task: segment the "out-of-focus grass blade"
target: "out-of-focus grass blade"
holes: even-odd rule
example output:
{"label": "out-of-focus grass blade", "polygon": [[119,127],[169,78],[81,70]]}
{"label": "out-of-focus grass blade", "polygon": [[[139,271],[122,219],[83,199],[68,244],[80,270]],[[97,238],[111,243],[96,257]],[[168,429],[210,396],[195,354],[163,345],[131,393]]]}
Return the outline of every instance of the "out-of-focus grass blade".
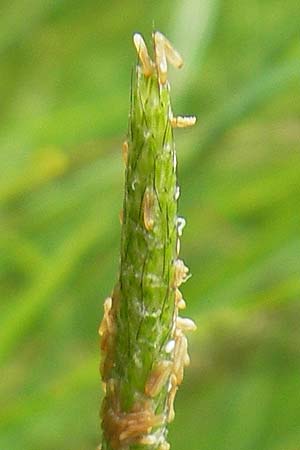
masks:
{"label": "out-of-focus grass blade", "polygon": [[31,33],[33,28],[41,23],[53,8],[55,8],[55,3],[42,3],[37,0],[27,0],[26,4],[22,4],[17,0],[10,0],[5,7],[1,6],[2,9],[0,17],[0,54],[13,44],[22,40],[27,33]]}
{"label": "out-of-focus grass blade", "polygon": [[205,156],[209,156],[211,152],[217,150],[216,144],[221,137],[231,128],[248,115],[258,108],[262,106],[269,100],[286,88],[300,77],[300,61],[289,61],[277,67],[265,71],[237,93],[233,92],[232,97],[217,111],[207,118],[205,130],[201,136],[199,143],[201,150],[200,152],[198,146],[193,147],[195,151],[190,162],[184,169],[190,172],[196,161],[203,161],[205,151]]}
{"label": "out-of-focus grass blade", "polygon": [[20,235],[16,230],[12,230],[7,228],[3,226],[0,232],[0,248],[3,253],[5,257],[10,259],[15,267],[19,267],[26,272],[29,270],[35,273],[37,269],[42,272],[46,265],[45,258],[33,243],[29,240]]}
{"label": "out-of-focus grass blade", "polygon": [[[99,209],[103,199],[103,193],[107,191],[117,193],[116,186],[120,184],[121,165],[120,156],[114,153],[111,157],[100,159],[88,167],[82,169],[73,175],[70,174],[68,178],[63,181],[59,187],[52,185],[46,190],[35,193],[34,197],[24,202],[31,215],[28,218],[29,223],[33,215],[36,221],[32,224],[33,229],[38,228],[40,221],[49,225],[60,216],[68,216],[68,212],[76,212],[83,204],[92,203],[95,198],[99,198]],[[25,225],[27,221],[25,217]]]}
{"label": "out-of-focus grass blade", "polygon": [[205,55],[205,52],[213,36],[214,28],[216,24],[217,14],[219,6],[219,0],[186,0],[182,1],[177,1],[174,10],[169,26],[169,31],[168,36],[170,36],[176,47],[184,57],[185,64],[182,72],[173,74],[174,80],[172,84],[172,89],[177,97],[184,90],[188,89],[193,83],[193,77],[199,77],[203,60]]}
{"label": "out-of-focus grass blade", "polygon": [[[56,378],[45,384],[30,395],[25,394],[23,399],[18,398],[16,402],[13,402],[1,410],[0,415],[0,423],[2,428],[12,424],[16,425],[18,421],[23,419],[28,415],[35,414],[44,409],[51,409],[51,404],[62,397],[64,398],[75,393],[80,389],[84,389],[87,384],[94,384],[98,374],[97,369],[99,363],[95,356],[87,358],[77,366],[71,368],[71,370],[64,371],[62,375],[58,375]],[[100,375],[98,379],[100,386]]]}
{"label": "out-of-focus grass blade", "polygon": [[65,154],[61,150],[49,148],[40,153],[36,158],[32,158],[31,164],[26,167],[20,174],[17,174],[13,177],[8,177],[5,185],[0,187],[0,202],[6,202],[16,198],[18,196],[22,196],[31,191],[40,187],[40,185],[44,184],[50,180],[60,176],[67,170],[68,160]]}
{"label": "out-of-focus grass blade", "polygon": [[[287,245],[282,248],[279,248],[275,253],[274,247],[272,252],[265,255],[261,258],[256,258],[255,263],[239,273],[237,271],[235,277],[224,280],[222,284],[217,284],[215,289],[211,289],[208,295],[209,301],[206,303],[207,309],[223,307],[227,305],[233,305],[237,306],[243,304],[247,297],[247,291],[251,291],[254,286],[259,286],[260,280],[264,280],[265,276],[271,269],[276,270],[276,267],[280,266],[281,264],[288,265],[294,270],[298,265],[298,273],[300,268],[300,261],[297,265],[300,248],[300,239],[295,239],[290,241]],[[243,299],[239,298],[239,293],[243,293]],[[272,297],[268,300],[272,303]],[[249,303],[245,305],[249,308]]]}
{"label": "out-of-focus grass blade", "polygon": [[[19,396],[13,394],[14,401],[2,407],[0,415],[0,448],[10,449],[22,447],[27,450],[40,447],[37,441],[43,443],[41,448],[58,448],[70,449],[69,438],[65,447],[65,435],[59,431],[65,426],[70,426],[79,420],[81,425],[72,440],[81,439],[82,448],[95,448],[99,433],[97,426],[97,414],[99,406],[101,390],[100,385],[100,377],[98,373],[98,359],[95,355],[91,356],[86,355],[85,359],[66,368],[62,372],[56,371],[56,377],[48,379],[32,390],[31,394],[26,393],[26,387]],[[40,438],[39,433],[45,425],[44,437]],[[89,446],[87,441],[92,438],[95,444]],[[51,423],[52,433],[47,432]],[[90,429],[91,436],[89,436],[86,427]],[[72,448],[78,448],[76,443]],[[95,393],[99,391],[99,398]],[[55,420],[58,414],[60,419]],[[86,413],[88,408],[91,413]],[[56,446],[52,441],[57,441]]]}
{"label": "out-of-focus grass blade", "polygon": [[59,285],[63,284],[87,249],[97,241],[103,240],[103,246],[110,241],[107,238],[112,227],[111,216],[104,214],[100,214],[98,210],[92,212],[88,218],[78,227],[52,258],[46,270],[40,272],[36,280],[25,294],[20,297],[17,304],[13,305],[2,320],[0,327],[0,362],[2,363],[9,354],[18,344],[31,325],[37,318],[41,311],[51,299],[51,295]]}

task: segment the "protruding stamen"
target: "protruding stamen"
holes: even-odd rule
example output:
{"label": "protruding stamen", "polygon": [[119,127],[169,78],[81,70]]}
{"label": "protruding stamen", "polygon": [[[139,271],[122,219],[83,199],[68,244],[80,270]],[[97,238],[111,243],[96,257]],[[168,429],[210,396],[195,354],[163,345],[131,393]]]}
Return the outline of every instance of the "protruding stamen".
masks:
{"label": "protruding stamen", "polygon": [[122,154],[123,160],[125,164],[126,165],[127,165],[128,159],[128,144],[127,140],[125,140],[122,145]]}
{"label": "protruding stamen", "polygon": [[105,299],[104,304],[104,315],[98,331],[100,336],[102,336],[106,333],[107,329],[110,333],[112,330],[112,321],[110,315],[110,313],[112,305],[112,299],[113,298],[109,297]]}
{"label": "protruding stamen", "polygon": [[147,231],[151,231],[152,230],[154,226],[155,204],[155,200],[156,198],[152,188],[147,188],[144,195],[142,204],[143,218],[144,225]]}
{"label": "protruding stamen", "polygon": [[122,208],[119,212],[119,221],[122,226],[123,223],[123,210]]}
{"label": "protruding stamen", "polygon": [[154,40],[156,65],[158,74],[159,81],[161,84],[165,84],[167,80],[167,63],[165,49],[165,44],[162,33],[156,32],[154,34]]}
{"label": "protruding stamen", "polygon": [[184,364],[186,367],[190,365],[190,357],[188,353],[186,353],[184,361]]}
{"label": "protruding stamen", "polygon": [[165,348],[166,353],[169,353],[173,352],[175,345],[175,340],[171,339],[173,340],[169,340],[166,345]]}
{"label": "protruding stamen", "polygon": [[184,299],[182,298],[178,303],[177,305],[180,310],[181,308],[181,310],[186,308],[186,303]]}
{"label": "protruding stamen", "polygon": [[194,331],[198,328],[197,327],[195,323],[192,319],[187,318],[177,317],[177,322],[176,320],[177,327],[184,331]]}
{"label": "protruding stamen", "polygon": [[176,341],[174,353],[174,373],[176,377],[177,382],[178,386],[182,382],[183,378],[183,374],[185,365],[186,358],[188,345],[187,340],[183,333],[179,330],[178,330],[176,338]]}
{"label": "protruding stamen", "polygon": [[176,116],[178,117],[173,117],[170,119],[171,125],[174,128],[184,128],[192,126],[196,123],[196,117],[194,116]]}
{"label": "protruding stamen", "polygon": [[170,445],[169,443],[165,441],[166,442],[163,442],[160,446],[158,450],[170,450]]}
{"label": "protruding stamen", "polygon": [[141,34],[137,33],[135,33],[133,37],[133,41],[139,57],[140,61],[141,61],[143,74],[146,76],[150,76],[153,72],[153,63],[150,57],[145,43],[143,38]]}
{"label": "protruding stamen", "polygon": [[[116,423],[115,427],[119,432],[119,441],[126,441],[127,439],[132,442],[139,440],[140,436],[145,434],[150,433],[153,427],[161,426],[165,419],[163,415],[155,415],[152,410],[145,408],[140,410],[135,411],[124,414],[124,413],[115,414],[114,419]],[[124,444],[122,443],[121,447],[117,448],[124,448]]]}
{"label": "protruding stamen", "polygon": [[177,217],[177,228],[178,236],[180,236],[181,238],[183,230],[186,224],[186,222],[184,218],[182,217]]}
{"label": "protruding stamen", "polygon": [[175,67],[180,69],[183,65],[183,60],[181,56],[178,51],[174,48],[168,39],[161,33],[157,31],[155,34],[159,36],[159,38],[163,43],[167,60],[171,64]]}
{"label": "protruding stamen", "polygon": [[178,383],[175,374],[172,374],[170,380],[170,390],[168,396],[168,414],[167,421],[169,422],[173,421],[175,416],[174,403],[175,398],[178,387],[177,385]]}
{"label": "protruding stamen", "polygon": [[176,250],[177,256],[179,255],[180,251],[180,247],[181,243],[179,238],[178,236],[176,243]]}
{"label": "protruding stamen", "polygon": [[189,270],[187,266],[186,267],[184,263],[182,260],[178,259],[175,262],[175,272],[174,283],[175,287],[179,287],[182,283],[186,282],[189,277],[190,279],[190,275],[188,274]]}
{"label": "protruding stamen", "polygon": [[180,187],[178,186],[176,186],[174,196],[175,201],[177,201],[179,199],[180,193]]}
{"label": "protruding stamen", "polygon": [[180,309],[185,309],[186,305],[185,300],[183,298],[182,294],[179,289],[176,289],[175,294],[175,302],[176,306]]}
{"label": "protruding stamen", "polygon": [[139,444],[144,445],[155,445],[157,442],[157,436],[153,434],[149,434],[151,435],[144,436],[139,440]]}
{"label": "protruding stamen", "polygon": [[150,397],[154,397],[158,395],[161,390],[166,383],[171,371],[172,365],[173,365],[172,361],[164,360],[158,363],[151,372],[149,377],[147,380],[145,387],[145,394]]}

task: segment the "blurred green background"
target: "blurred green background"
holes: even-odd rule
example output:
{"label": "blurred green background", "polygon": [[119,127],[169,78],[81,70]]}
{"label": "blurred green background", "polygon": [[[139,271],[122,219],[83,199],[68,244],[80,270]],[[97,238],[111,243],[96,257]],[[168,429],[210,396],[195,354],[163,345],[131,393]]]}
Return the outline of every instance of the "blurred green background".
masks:
{"label": "blurred green background", "polygon": [[100,441],[99,410],[101,391],[98,371],[99,359],[98,327],[102,313],[102,301],[111,291],[117,276],[120,227],[118,216],[122,204],[123,174],[120,147],[126,134],[129,103],[130,72],[136,57],[132,43],[132,32],[141,31],[149,42],[153,26],[165,33],[184,56],[186,64],[180,73],[170,70],[174,111],[179,114],[196,114],[199,122],[195,128],[176,132],[181,190],[180,212],[188,222],[182,242],[182,255],[194,276],[183,288],[188,305],[187,313],[197,321],[198,331],[189,339],[192,362],[176,400],[176,419],[169,433],[173,450],[300,450],[300,215],[300,27],[299,0],[164,0],[160,1],[122,0],[0,0],[0,156],[1,170],[0,193],[1,204],[0,433],[0,450],[93,450]]}

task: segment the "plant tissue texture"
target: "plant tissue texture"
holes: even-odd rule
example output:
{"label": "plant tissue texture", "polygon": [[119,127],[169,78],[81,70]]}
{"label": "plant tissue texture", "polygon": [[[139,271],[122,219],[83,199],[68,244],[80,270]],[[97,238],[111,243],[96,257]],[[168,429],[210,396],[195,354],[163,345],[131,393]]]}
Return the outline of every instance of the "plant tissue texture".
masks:
{"label": "plant tissue texture", "polygon": [[122,226],[120,271],[118,281],[111,295],[104,303],[104,315],[100,328],[102,357],[101,372],[105,394],[101,411],[103,435],[102,450],[129,450],[136,449],[167,450],[171,447],[167,441],[167,425],[174,419],[174,400],[178,387],[182,381],[184,368],[189,362],[185,332],[196,328],[192,319],[180,317],[178,311],[185,308],[185,302],[178,287],[188,279],[188,269],[179,257],[180,241],[185,220],[177,215],[177,203],[179,195],[176,155],[172,129],[192,126],[195,122],[195,117],[173,116],[170,100],[170,88],[167,76],[168,62],[178,68],[184,64],[181,57],[161,32],[154,32],[153,37],[153,59],[149,54],[142,36],[136,32],[133,39],[138,56],[138,63],[133,74],[132,81],[128,136],[123,145],[123,157],[126,167],[124,203],[121,215]]}

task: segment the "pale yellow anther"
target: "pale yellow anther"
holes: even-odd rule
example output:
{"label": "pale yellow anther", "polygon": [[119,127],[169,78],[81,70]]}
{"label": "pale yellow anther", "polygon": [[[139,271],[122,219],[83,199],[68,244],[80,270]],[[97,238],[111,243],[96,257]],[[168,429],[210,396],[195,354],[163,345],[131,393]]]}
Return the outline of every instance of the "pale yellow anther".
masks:
{"label": "pale yellow anther", "polygon": [[181,291],[177,288],[175,291],[175,303],[178,304],[178,303],[183,297]]}
{"label": "pale yellow anther", "polygon": [[139,444],[144,445],[155,445],[157,442],[157,437],[155,435],[151,435],[151,434],[147,436],[143,436],[139,441]]}
{"label": "pale yellow anther", "polygon": [[112,305],[112,297],[107,297],[104,302],[104,311],[105,315],[108,315],[111,309]]}
{"label": "pale yellow anther", "polygon": [[151,231],[152,230],[154,226],[155,206],[155,202],[156,198],[154,192],[152,188],[147,187],[147,188],[144,194],[142,203],[143,219],[144,225],[147,231]]}
{"label": "pale yellow anther", "polygon": [[187,281],[190,277],[189,273],[188,275],[189,270],[188,267],[186,267],[183,261],[179,259],[178,258],[175,262],[175,267],[174,282],[174,286],[175,288],[180,286],[183,283]]}
{"label": "pale yellow anther", "polygon": [[184,128],[192,126],[196,123],[196,117],[194,116],[176,116],[172,117],[171,117],[170,121],[173,128]]}
{"label": "pale yellow anther", "polygon": [[182,235],[183,230],[186,225],[186,222],[184,218],[182,217],[177,217],[177,221],[176,221],[178,236],[181,237]]}
{"label": "pale yellow anther", "polygon": [[173,369],[177,382],[178,385],[182,383],[183,377],[184,368],[187,355],[187,351],[188,345],[186,337],[181,333],[176,337],[176,341],[174,353],[174,365]]}
{"label": "pale yellow anther", "polygon": [[126,165],[127,165],[128,159],[128,149],[129,149],[127,140],[125,140],[122,145],[122,154],[123,160],[125,164]]}
{"label": "pale yellow anther", "polygon": [[179,53],[172,45],[168,39],[161,33],[157,31],[155,34],[156,34],[158,38],[163,44],[165,50],[165,54],[168,61],[171,64],[176,68],[181,68],[183,65],[183,59]]}
{"label": "pale yellow anther", "polygon": [[189,366],[190,362],[190,358],[188,353],[186,353],[184,361],[184,365],[187,366]]}
{"label": "pale yellow anther", "polygon": [[166,360],[161,361],[155,366],[147,380],[145,386],[145,394],[150,397],[154,397],[158,395],[163,387],[165,385],[170,374],[173,362]]}
{"label": "pale yellow anther", "polygon": [[122,226],[123,223],[123,209],[121,209],[119,213],[119,221]]}
{"label": "pale yellow anther", "polygon": [[180,251],[180,244],[181,246],[180,240],[181,239],[177,238],[176,245],[176,250],[177,256],[179,255]]}
{"label": "pale yellow anther", "polygon": [[179,310],[180,309],[184,309],[186,308],[186,304],[184,299],[183,298],[182,294],[179,289],[176,289],[175,294],[175,303]]}
{"label": "pale yellow anther", "polygon": [[155,59],[155,65],[152,61],[149,55],[144,39],[140,33],[135,33],[133,37],[134,44],[141,62],[142,71],[145,76],[149,76],[152,75],[154,67],[156,66],[159,82],[162,85],[166,84],[167,80],[167,70],[168,72],[167,62],[168,62],[177,68],[181,68],[183,64],[183,60],[179,52],[175,49],[167,38],[163,34],[157,31],[153,35]]}
{"label": "pale yellow anther", "polygon": [[175,345],[175,340],[172,339],[168,341],[165,347],[166,354],[167,353],[172,353],[174,349]]}
{"label": "pale yellow anther", "polygon": [[112,306],[112,299],[113,298],[109,297],[104,301],[104,315],[99,328],[98,332],[100,336],[104,336],[104,335],[107,331],[111,332],[112,330],[112,321],[110,315],[111,308]]}
{"label": "pale yellow anther", "polygon": [[177,304],[178,308],[181,309],[181,310],[186,308],[186,303],[184,299],[181,299]]}
{"label": "pale yellow anther", "polygon": [[145,76],[150,76],[153,72],[153,63],[150,57],[145,43],[143,38],[140,33],[135,33],[133,37],[133,41],[142,65],[142,71]]}
{"label": "pale yellow anther", "polygon": [[171,388],[169,393],[168,396],[168,412],[167,421],[170,422],[174,420],[175,416],[174,402],[176,394],[178,387],[178,383],[175,374],[172,374],[170,380],[170,384]]}
{"label": "pale yellow anther", "polygon": [[160,445],[159,450],[170,450],[170,444],[168,442],[164,442]]}
{"label": "pale yellow anther", "polygon": [[194,331],[198,328],[197,327],[195,323],[192,319],[180,317],[178,316],[176,320],[176,324],[178,328],[184,331]]}
{"label": "pale yellow anther", "polygon": [[158,74],[159,81],[162,85],[166,83],[167,79],[167,62],[165,50],[165,44],[162,33],[156,32],[154,34],[155,57],[156,66]]}

